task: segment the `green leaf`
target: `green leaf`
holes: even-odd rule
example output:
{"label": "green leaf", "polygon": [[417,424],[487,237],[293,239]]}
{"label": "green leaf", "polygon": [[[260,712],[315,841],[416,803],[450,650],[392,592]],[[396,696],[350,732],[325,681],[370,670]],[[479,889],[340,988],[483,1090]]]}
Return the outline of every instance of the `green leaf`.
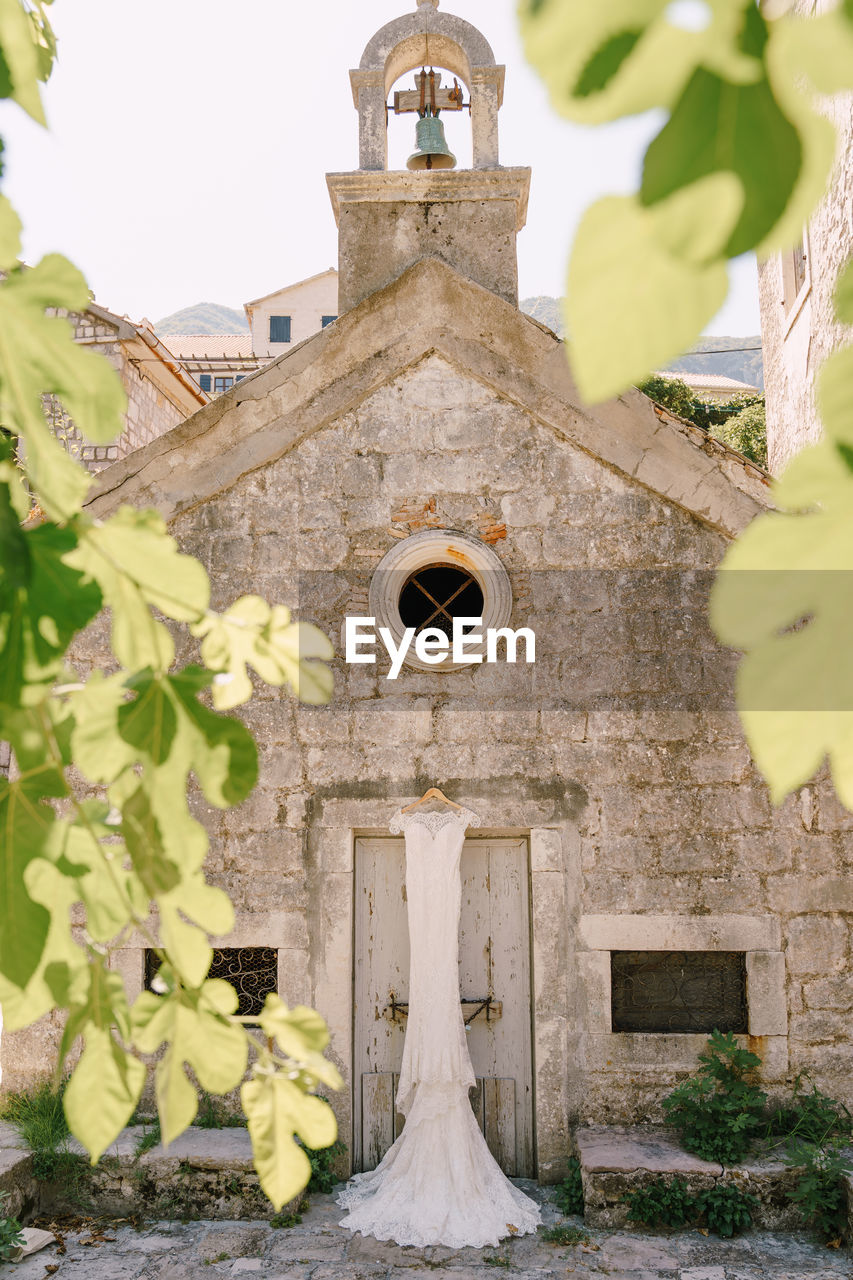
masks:
{"label": "green leaf", "polygon": [[110,783],[139,758],[139,751],[118,733],[118,715],[126,696],[126,675],[124,671],[106,678],[101,671],[94,671],[82,689],[72,693],[70,699],[75,721],[72,742],[75,764],[92,783]]}
{"label": "green leaf", "polygon": [[297,1006],[291,1010],[275,993],[269,993],[258,1021],[266,1035],[275,1039],[283,1053],[300,1065],[314,1083],[318,1081],[334,1089],[343,1087],[341,1077],[334,1065],[321,1055],[329,1041],[329,1033],[325,1022],[319,1013],[305,1006]]}
{"label": "green leaf", "polygon": [[25,874],[30,863],[44,853],[52,836],[55,814],[44,800],[65,795],[67,789],[62,774],[49,763],[21,775],[13,783],[0,778],[0,866],[2,870],[2,894],[3,911],[0,917],[0,973],[18,987],[25,987],[38,967],[49,932],[50,912],[31,898],[26,885]]}
{"label": "green leaf", "polygon": [[149,898],[138,876],[124,866],[126,848],[116,837],[116,828],[103,822],[106,808],[96,801],[88,803],[88,825],[81,821],[63,824],[57,831],[55,854],[57,866],[71,881],[76,898],[86,906],[86,930],[96,942],[109,942],[135,917],[143,918],[147,915]]}
{"label": "green leaf", "polygon": [[836,284],[834,298],[835,311],[840,322],[849,325],[853,325],[853,258],[840,273]]}
{"label": "green leaf", "polygon": [[770,23],[771,41],[775,46],[774,57],[784,61],[792,76],[792,84],[806,76],[816,92],[821,95],[838,93],[853,86],[853,26],[838,9],[804,18],[789,14],[783,20]]}
{"label": "green leaf", "polygon": [[177,727],[177,716],[167,681],[146,673],[142,673],[128,682],[128,686],[134,690],[136,695],[133,701],[124,703],[118,708],[117,721],[119,734],[126,742],[135,748],[138,756],[145,756],[158,766],[168,759],[175,738]]}
{"label": "green leaf", "polygon": [[[733,257],[753,248],[769,234],[787,206],[802,166],[802,146],[796,129],[781,111],[766,78],[749,85],[735,85],[703,68],[697,68],[667,123],[650,145],[645,156],[641,194],[643,204],[649,206],[714,173],[736,173],[745,194],[741,215],[724,246],[724,256]],[[705,216],[710,224],[715,217],[710,208]]]}
{"label": "green leaf", "polygon": [[166,671],[174,659],[174,645],[166,628],[152,617],[149,605],[175,620],[187,622],[201,617],[209,604],[209,583],[203,566],[192,557],[179,553],[175,540],[168,535],[164,521],[156,511],[123,507],[105,523],[80,524],[80,545],[75,561],[97,581],[112,612],[112,646],[118,660],[130,670]]}
{"label": "green leaf", "polygon": [[329,1043],[329,1032],[323,1017],[313,1009],[300,1005],[290,1010],[277,994],[269,993],[266,998],[264,1008],[259,1018],[259,1022],[266,1035],[276,1038],[283,1052],[289,1056],[297,1059],[306,1053],[323,1051]]}
{"label": "green leaf", "polygon": [[567,289],[566,316],[571,339],[571,361],[579,389],[587,403],[603,400],[642,380],[651,369],[664,367],[668,360],[688,348],[725,299],[727,288],[726,266],[712,258],[740,215],[743,190],[732,174],[716,174],[646,210],[634,198],[610,197],[596,203],[585,213],[573,245]]}
{"label": "green leaf", "polygon": [[146,1076],[145,1065],[120,1047],[109,1030],[91,1024],[86,1028],[84,1051],[68,1083],[64,1097],[64,1107],[70,1130],[88,1151],[93,1165],[128,1123],[141,1095]]}
{"label": "green leaf", "polygon": [[191,628],[195,636],[203,637],[201,655],[206,667],[220,674],[213,680],[213,704],[220,710],[230,709],[248,700],[252,693],[251,681],[246,669],[248,665],[253,666],[262,680],[275,687],[288,683],[300,700],[314,704],[328,703],[333,687],[332,672],[323,664],[332,659],[334,650],[326,636],[314,625],[291,623],[289,610],[282,606],[270,606],[259,596],[242,596],[225,614],[206,618]]}
{"label": "green leaf", "polygon": [[[135,1002],[132,1013],[136,1047],[143,1053],[155,1053],[165,1041],[167,1047],[156,1067],[155,1082],[164,1144],[173,1141],[194,1119],[197,1109],[196,1094],[184,1071],[185,1062],[192,1068],[202,1088],[214,1093],[225,1093],[237,1086],[245,1071],[247,1060],[247,1040],[242,1028],[225,1021],[221,1015],[224,984],[205,982],[199,994],[184,990],[162,997],[146,991]],[[235,993],[232,1006],[236,1008]]]}
{"label": "green leaf", "polygon": [[296,1133],[309,1148],[317,1149],[331,1145],[338,1134],[334,1115],[327,1103],[300,1091],[296,1085],[282,1074],[265,1073],[244,1083],[241,1089],[241,1097],[253,1146],[254,1160],[261,1186],[277,1211],[306,1185],[310,1177],[310,1164],[304,1152],[293,1140]]}
{"label": "green leaf", "polygon": [[0,196],[0,270],[9,271],[17,265],[21,250],[21,238],[22,224],[8,199],[4,196]]}
{"label": "green leaf", "polygon": [[[764,257],[775,251],[790,248],[801,239],[803,228],[825,190],[834,164],[837,144],[836,131],[832,124],[816,107],[813,94],[808,91],[798,52],[790,40],[780,38],[792,19],[786,17],[773,24],[766,56],[767,73],[776,99],[781,109],[797,130],[801,144],[801,168],[790,197],[781,216],[771,230],[756,247],[759,256]],[[810,17],[809,26],[816,20]]]}
{"label": "green leaf", "polygon": [[44,77],[44,67],[40,47],[29,13],[19,0],[0,0],[0,47],[11,82],[11,97],[40,124],[46,124],[37,82]]}
{"label": "green leaf", "polygon": [[688,31],[668,21],[669,0],[613,0],[598,4],[568,3],[564,0],[536,3],[532,0],[520,0],[519,9],[526,55],[545,82],[556,111],[583,123],[599,123],[658,107],[672,107],[695,68],[701,64],[735,82],[746,83],[761,75],[760,62],[743,49],[742,30],[749,7],[747,0],[709,0],[710,24],[702,31]]}
{"label": "green leaf", "polygon": [[38,856],[30,862],[25,871],[26,886],[31,900],[45,908],[49,916],[49,928],[38,965],[27,983],[22,986],[9,982],[0,972],[0,1003],[2,1007],[4,1028],[9,1031],[30,1025],[56,1006],[56,973],[62,971],[62,997],[66,1002],[83,1001],[90,984],[89,968],[85,954],[72,938],[70,924],[70,912],[75,899],[74,882],[60,873],[53,863]]}
{"label": "green leaf", "polygon": [[[13,705],[19,698],[25,705],[40,700],[63,668],[65,651],[74,634],[86,626],[100,610],[102,599],[99,587],[71,565],[77,540],[72,530],[44,524],[23,534],[23,541],[14,538],[14,546],[20,553],[11,565],[0,565],[0,700]],[[14,514],[7,508],[6,527],[14,520]],[[0,498],[8,491],[0,486]]]}
{"label": "green leaf", "polygon": [[787,490],[799,501],[813,499],[823,478],[828,474],[837,490],[831,502],[802,514],[770,513],[755,520],[726,554],[711,596],[711,623],[720,641],[747,651],[737,675],[738,706],[749,746],[776,803],[809,779],[825,757],[829,758],[838,794],[844,804],[853,807],[853,670],[848,643],[849,621],[853,607],[853,473],[846,473],[847,501],[839,500],[843,474],[822,463],[830,444],[812,452],[805,469],[797,458],[799,482],[787,482]]}
{"label": "green leaf", "polygon": [[123,806],[121,830],[135,872],[149,897],[167,893],[178,885],[181,879],[180,869],[169,858],[163,839],[162,830],[151,804],[151,797],[141,784]]}
{"label": "green leaf", "polygon": [[210,684],[211,674],[191,665],[169,680],[170,689],[182,714],[181,723],[187,738],[190,763],[208,800],[221,809],[242,803],[254,788],[258,773],[257,747],[251,734],[242,723],[232,718],[214,713],[198,701],[197,693]]}
{"label": "green leaf", "polygon": [[838,444],[853,445],[853,345],[842,348],[825,360],[818,373],[816,390],[819,413],[827,436]]}
{"label": "green leaf", "polygon": [[160,936],[171,963],[184,982],[191,987],[200,987],[209,971],[214,955],[205,932],[182,919],[177,907],[162,897],[158,901],[160,920]]}
{"label": "green leaf", "polygon": [[83,311],[90,299],[83,275],[60,255],[48,255],[33,269],[12,269],[0,285],[0,414],[5,426],[26,438],[26,469],[45,513],[51,518],[66,520],[78,510],[92,479],[76,464],[50,433],[43,413],[42,394],[55,393],[86,438],[98,441],[111,439],[121,431],[127,401],[119,377],[105,358],[75,343],[70,322],[61,315],[45,315],[45,307]]}

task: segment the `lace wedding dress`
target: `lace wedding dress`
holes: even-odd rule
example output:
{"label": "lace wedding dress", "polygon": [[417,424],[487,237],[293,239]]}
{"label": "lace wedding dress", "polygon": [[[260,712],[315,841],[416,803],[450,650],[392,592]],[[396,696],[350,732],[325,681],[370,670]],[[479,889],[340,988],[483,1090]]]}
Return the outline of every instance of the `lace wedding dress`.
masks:
{"label": "lace wedding dress", "polygon": [[340,1224],[355,1232],[404,1245],[444,1245],[454,1247],[496,1245],[503,1237],[535,1231],[541,1220],[537,1205],[509,1182],[490,1153],[471,1108],[468,1092],[475,1080],[466,1042],[459,995],[458,935],[461,901],[460,859],[466,827],[480,825],[477,816],[467,809],[395,814],[389,830],[405,835],[407,904],[410,940],[410,975],[408,1020],[396,1101],[397,1110],[407,1118],[404,1129],[376,1169],[353,1177],[336,1201],[350,1211]]}

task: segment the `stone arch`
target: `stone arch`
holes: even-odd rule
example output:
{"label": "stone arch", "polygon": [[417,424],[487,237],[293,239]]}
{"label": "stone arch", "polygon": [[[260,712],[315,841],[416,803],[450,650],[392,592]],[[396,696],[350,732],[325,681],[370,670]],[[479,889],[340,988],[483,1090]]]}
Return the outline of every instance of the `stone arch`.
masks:
{"label": "stone arch", "polygon": [[392,21],[380,29],[367,44],[358,69],[350,72],[354,101],[360,121],[359,168],[365,170],[385,170],[387,166],[387,129],[386,102],[392,86],[399,77],[423,65],[441,66],[456,75],[468,88],[470,94],[474,169],[498,167],[498,142],[497,113],[502,102],[505,68],[496,64],[489,42],[473,25],[455,16],[438,12],[431,3],[424,3],[417,11]]}

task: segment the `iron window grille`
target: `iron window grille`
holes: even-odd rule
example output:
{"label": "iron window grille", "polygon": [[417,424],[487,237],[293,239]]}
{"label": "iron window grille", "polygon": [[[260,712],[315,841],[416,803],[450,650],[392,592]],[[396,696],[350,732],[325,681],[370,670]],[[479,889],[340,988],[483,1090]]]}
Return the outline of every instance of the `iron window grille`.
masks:
{"label": "iron window grille", "polygon": [[723,1032],[748,1033],[745,954],[740,952],[706,951],[674,952],[643,952],[615,951],[611,954],[612,1032],[709,1033],[715,1029]]}
{"label": "iron window grille", "polygon": [[472,574],[453,565],[435,564],[422,567],[410,574],[403,585],[399,599],[400,617],[405,627],[414,627],[417,633],[427,628],[436,628],[451,637],[454,617],[482,617],[484,600],[482,589]]}
{"label": "iron window grille", "polygon": [[[238,998],[238,1014],[245,1017],[256,1017],[262,1011],[267,993],[277,992],[278,980],[278,954],[276,948],[262,947],[224,948],[214,949],[212,962],[207,977],[225,979],[235,988]],[[145,987],[150,990],[160,965],[159,957],[153,950],[145,949]]]}

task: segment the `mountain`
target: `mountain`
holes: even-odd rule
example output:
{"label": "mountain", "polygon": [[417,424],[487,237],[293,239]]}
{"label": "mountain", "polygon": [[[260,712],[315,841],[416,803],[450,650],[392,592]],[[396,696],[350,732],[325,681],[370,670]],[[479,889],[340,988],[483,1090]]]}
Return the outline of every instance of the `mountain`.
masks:
{"label": "mountain", "polygon": [[694,373],[721,374],[764,389],[763,359],[760,334],[744,337],[716,336],[705,336],[700,339],[692,351],[680,357],[667,366],[667,370]]}
{"label": "mountain", "polygon": [[200,303],[182,309],[156,322],[153,327],[158,336],[166,336],[172,334],[186,334],[249,333],[249,329],[244,312],[235,310],[219,304],[209,303]]}
{"label": "mountain", "polygon": [[565,337],[565,327],[561,309],[563,300],[545,295],[523,299],[519,304],[520,310],[545,325],[560,337]]}
{"label": "mountain", "polygon": [[[693,350],[667,365],[668,370],[689,373],[706,373],[727,376],[763,389],[764,383],[760,334],[743,337],[709,335],[701,338]],[[561,299],[544,295],[522,299],[520,309],[545,325],[561,337],[565,336]]]}

